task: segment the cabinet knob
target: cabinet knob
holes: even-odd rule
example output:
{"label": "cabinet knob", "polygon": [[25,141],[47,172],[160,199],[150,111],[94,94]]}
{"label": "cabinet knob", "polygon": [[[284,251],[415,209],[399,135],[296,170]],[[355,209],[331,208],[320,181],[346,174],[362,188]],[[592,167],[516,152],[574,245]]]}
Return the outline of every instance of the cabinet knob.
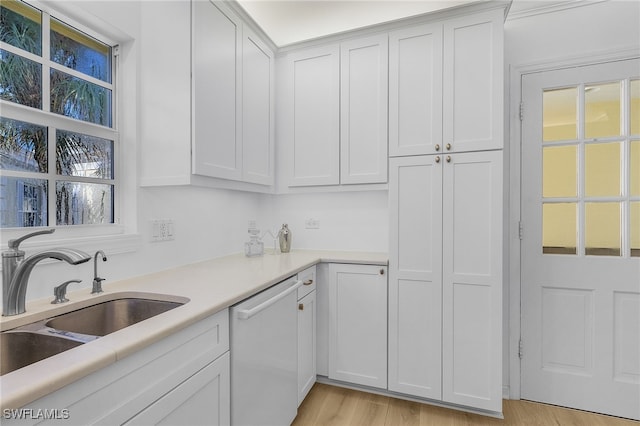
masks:
{"label": "cabinet knob", "polygon": [[436,156],[435,161],[436,163],[440,163],[440,156]]}
{"label": "cabinet knob", "polygon": [[447,163],[450,163],[451,161],[451,156],[447,156],[446,159]]}
{"label": "cabinet knob", "polygon": [[448,151],[451,150],[451,146],[452,147],[450,143],[447,143],[446,146],[446,148]]}
{"label": "cabinet knob", "polygon": [[440,151],[440,145],[438,144],[436,144],[434,148],[435,148],[436,151]]}
{"label": "cabinet knob", "polygon": [[380,269],[379,273],[381,274],[379,275],[384,275],[385,274],[385,270],[384,269]]}
{"label": "cabinet knob", "polygon": [[301,311],[305,310],[304,309],[304,304],[300,303],[298,306],[298,309]]}
{"label": "cabinet knob", "polygon": [[303,285],[307,286],[313,284],[313,279],[307,279],[309,280],[305,280],[303,283]]}

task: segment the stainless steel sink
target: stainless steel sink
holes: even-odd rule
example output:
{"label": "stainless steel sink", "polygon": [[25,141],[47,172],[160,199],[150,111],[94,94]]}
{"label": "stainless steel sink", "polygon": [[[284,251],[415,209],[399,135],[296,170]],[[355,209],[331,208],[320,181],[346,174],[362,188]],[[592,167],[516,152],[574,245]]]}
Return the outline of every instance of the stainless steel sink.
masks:
{"label": "stainless steel sink", "polygon": [[182,305],[183,303],[136,298],[124,298],[109,301],[87,307],[58,316],[47,321],[45,325],[55,329],[96,336],[104,336],[139,322],[173,309]]}
{"label": "stainless steel sink", "polygon": [[55,355],[82,344],[81,342],[66,339],[55,336],[30,332],[5,332],[0,334],[0,376],[10,372]]}

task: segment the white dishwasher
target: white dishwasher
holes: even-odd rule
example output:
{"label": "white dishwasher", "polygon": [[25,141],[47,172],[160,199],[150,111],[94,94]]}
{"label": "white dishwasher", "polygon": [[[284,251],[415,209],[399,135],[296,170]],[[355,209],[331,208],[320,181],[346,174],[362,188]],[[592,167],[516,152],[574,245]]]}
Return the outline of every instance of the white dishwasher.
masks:
{"label": "white dishwasher", "polygon": [[250,298],[231,307],[230,313],[231,333],[230,337],[231,357],[231,424],[238,426],[281,426],[290,425],[297,413],[297,289],[303,284],[294,276],[261,292]]}

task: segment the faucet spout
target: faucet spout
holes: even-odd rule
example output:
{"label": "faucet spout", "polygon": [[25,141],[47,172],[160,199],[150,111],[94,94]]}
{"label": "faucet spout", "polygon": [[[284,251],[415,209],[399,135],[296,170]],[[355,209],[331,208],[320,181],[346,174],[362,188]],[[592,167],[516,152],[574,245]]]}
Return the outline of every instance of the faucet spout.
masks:
{"label": "faucet spout", "polygon": [[3,270],[3,286],[9,286],[3,296],[3,315],[8,316],[20,314],[25,312],[25,305],[27,285],[31,273],[36,264],[45,259],[51,258],[67,262],[72,265],[80,264],[90,260],[91,256],[83,251],[67,248],[57,248],[37,253],[23,260],[19,261],[11,276],[5,275]]}

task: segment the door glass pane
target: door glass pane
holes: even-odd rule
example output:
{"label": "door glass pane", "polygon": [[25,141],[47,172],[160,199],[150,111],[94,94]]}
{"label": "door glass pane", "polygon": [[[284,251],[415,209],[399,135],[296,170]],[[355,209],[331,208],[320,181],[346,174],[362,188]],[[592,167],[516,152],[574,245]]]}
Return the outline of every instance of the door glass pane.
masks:
{"label": "door glass pane", "polygon": [[585,192],[586,196],[621,196],[621,143],[617,142],[609,143],[587,144],[585,147]]}
{"label": "door glass pane", "polygon": [[42,78],[42,67],[40,64],[4,50],[0,50],[0,99],[31,107],[40,109],[42,106],[41,82]]}
{"label": "door glass pane", "polygon": [[552,197],[575,197],[577,194],[577,146],[572,145],[570,146],[553,146],[543,147],[543,197],[547,198]]}
{"label": "door glass pane", "polygon": [[640,257],[640,202],[630,202],[630,238],[631,256],[636,257]]}
{"label": "door glass pane", "polygon": [[578,92],[576,87],[562,89],[546,90],[543,93],[543,141],[573,140],[577,138],[577,106]]}
{"label": "door glass pane", "polygon": [[4,42],[15,47],[20,48],[36,55],[41,55],[42,51],[41,30],[42,15],[40,11],[31,7],[22,1],[12,0],[3,0],[0,4],[0,30],[0,41]]}
{"label": "door glass pane", "polygon": [[543,220],[542,224],[543,232],[542,240],[543,244],[543,253],[550,254],[576,254],[577,240],[576,236],[577,212],[577,203],[543,203]]}
{"label": "door glass pane", "polygon": [[11,119],[0,117],[0,169],[11,170],[47,173],[47,149],[47,129],[46,127]]}
{"label": "door glass pane", "polygon": [[621,203],[604,203],[585,203],[585,255],[621,256]]}
{"label": "door glass pane", "polygon": [[89,177],[108,179],[113,178],[112,168],[113,146],[113,141],[72,132],[57,130],[56,135],[56,163],[57,173],[61,175]]}
{"label": "door glass pane", "polygon": [[111,82],[111,48],[89,36],[57,20],[52,19],[51,24],[51,60],[55,62],[106,82]]}
{"label": "door glass pane", "polygon": [[630,132],[632,135],[636,135],[640,134],[640,80],[631,80],[630,113]]}
{"label": "door glass pane", "polygon": [[589,138],[593,138],[617,136],[621,135],[621,121],[620,117],[621,109],[621,82],[585,86],[585,137]]}
{"label": "door glass pane", "polygon": [[113,210],[112,205],[113,189],[113,185],[83,183],[63,181],[56,181],[56,225],[70,225],[103,224],[113,223]]}
{"label": "door glass pane", "polygon": [[1,228],[47,226],[47,193],[48,181],[44,179],[35,179],[0,176],[0,186],[2,189],[2,203],[0,203],[0,222]]}
{"label": "door glass pane", "polygon": [[636,140],[630,142],[630,165],[629,163],[630,194],[633,196],[640,196],[640,140]]}

